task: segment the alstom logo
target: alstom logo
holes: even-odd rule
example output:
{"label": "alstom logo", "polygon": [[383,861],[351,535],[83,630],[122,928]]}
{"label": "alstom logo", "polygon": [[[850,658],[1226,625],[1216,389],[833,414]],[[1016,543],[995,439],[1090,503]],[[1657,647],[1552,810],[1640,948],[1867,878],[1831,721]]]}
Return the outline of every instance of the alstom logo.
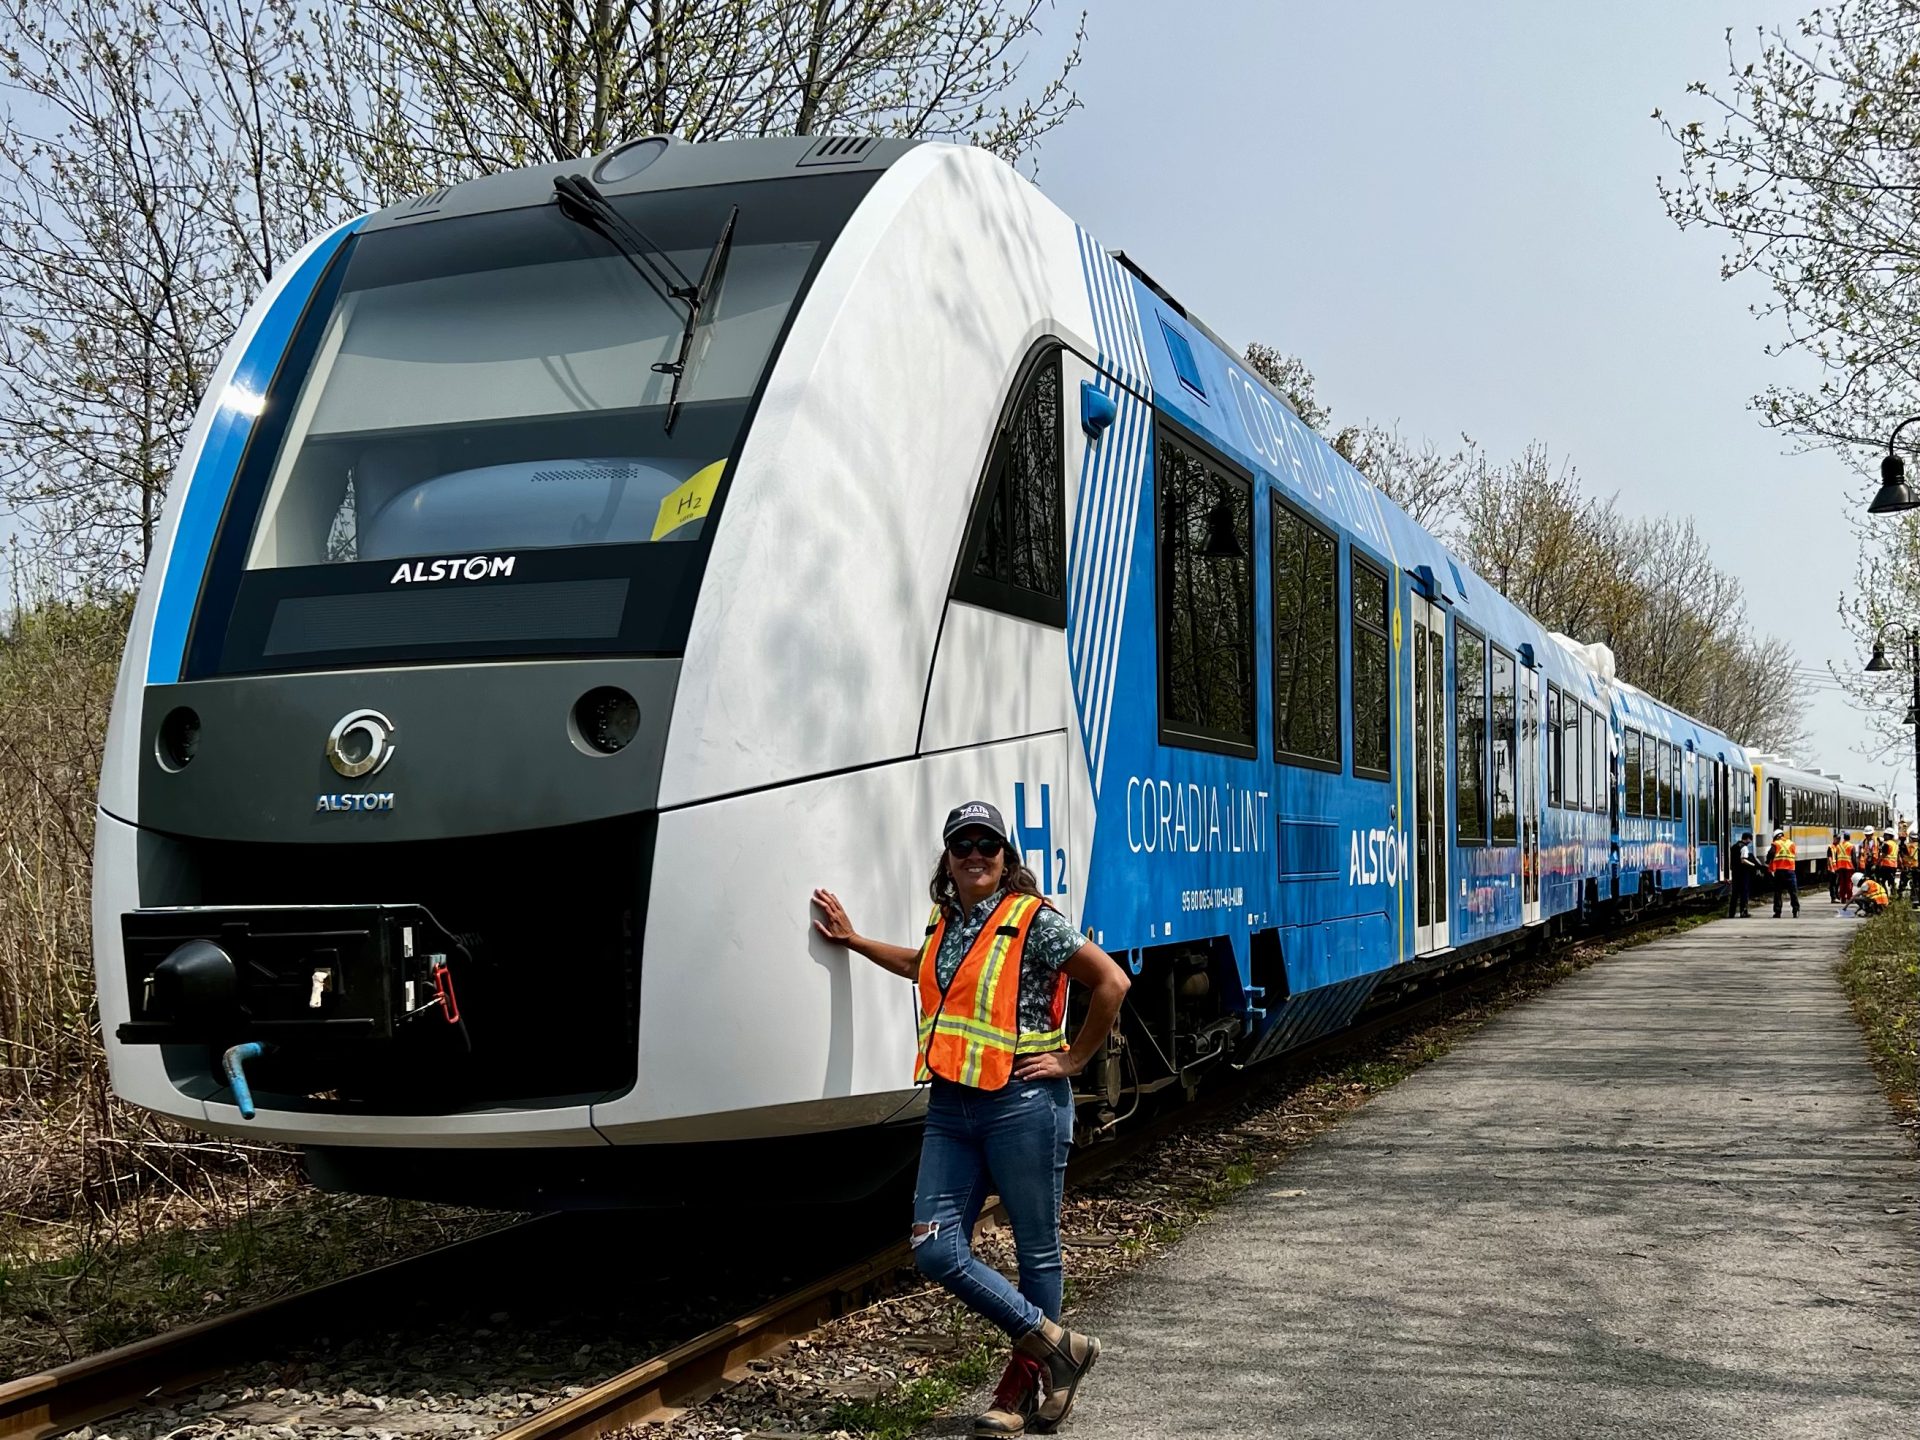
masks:
{"label": "alstom logo", "polygon": [[516,556],[488,556],[460,557],[402,562],[390,579],[390,584],[417,583],[458,580],[474,581],[510,577],[513,571]]}

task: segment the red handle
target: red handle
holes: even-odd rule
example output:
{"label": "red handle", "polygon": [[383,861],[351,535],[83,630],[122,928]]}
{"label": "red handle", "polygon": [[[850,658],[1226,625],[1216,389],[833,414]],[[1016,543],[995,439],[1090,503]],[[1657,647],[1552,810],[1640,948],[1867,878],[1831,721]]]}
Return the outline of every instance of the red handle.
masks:
{"label": "red handle", "polygon": [[432,971],[434,985],[439,1003],[443,1010],[443,1017],[449,1025],[458,1023],[460,1018],[458,1004],[449,970],[444,962],[435,962]]}

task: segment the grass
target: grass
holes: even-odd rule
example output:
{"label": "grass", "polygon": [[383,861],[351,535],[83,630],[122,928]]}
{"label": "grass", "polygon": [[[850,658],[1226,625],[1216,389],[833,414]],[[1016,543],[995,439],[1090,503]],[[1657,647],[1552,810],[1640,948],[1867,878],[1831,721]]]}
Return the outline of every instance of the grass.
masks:
{"label": "grass", "polygon": [[1908,1137],[1920,1147],[1920,1025],[1920,924],[1907,901],[1896,899],[1888,911],[1861,924],[1838,968],[1839,977],[1864,1036],[1869,1056],[1889,1101]]}
{"label": "grass", "polygon": [[0,1230],[0,1379],[29,1374],[194,1320],[306,1288],[496,1226],[514,1217],[370,1197],[349,1197],[304,1190],[277,1196],[211,1225],[154,1228],[137,1237],[96,1233],[64,1238],[17,1224]]}
{"label": "grass", "polygon": [[823,1427],[827,1432],[844,1431],[873,1440],[910,1440],[922,1427],[998,1376],[1001,1361],[998,1345],[974,1339],[961,1357],[874,1400],[843,1402],[832,1409]]}

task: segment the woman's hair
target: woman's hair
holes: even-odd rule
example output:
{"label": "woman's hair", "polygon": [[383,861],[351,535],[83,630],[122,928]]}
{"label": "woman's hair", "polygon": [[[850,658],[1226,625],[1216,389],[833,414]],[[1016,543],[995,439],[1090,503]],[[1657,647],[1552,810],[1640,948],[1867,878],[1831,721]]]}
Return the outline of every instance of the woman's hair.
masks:
{"label": "woman's hair", "polygon": [[[1001,884],[1003,889],[1044,899],[1034,873],[1025,866],[1017,852],[1009,845],[1003,851],[1006,862]],[[948,856],[944,846],[937,857],[929,889],[930,897],[937,906],[959,908],[955,885],[948,867]]]}

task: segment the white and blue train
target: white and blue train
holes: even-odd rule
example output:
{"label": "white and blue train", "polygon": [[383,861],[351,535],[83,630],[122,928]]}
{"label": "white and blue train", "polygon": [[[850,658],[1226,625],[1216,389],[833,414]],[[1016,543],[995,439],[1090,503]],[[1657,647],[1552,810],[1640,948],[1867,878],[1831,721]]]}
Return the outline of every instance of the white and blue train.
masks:
{"label": "white and blue train", "polygon": [[593,159],[473,180],[320,236],[270,286],[240,327],[186,443],[125,653],[101,786],[94,911],[100,1008],[117,1092],[197,1128],[298,1144],[323,1184],[531,1204],[676,1200],[793,1154],[796,1186],[870,1183],[913,1152],[913,988],[811,935],[808,894],[829,884],[869,934],[917,936],[945,810],[976,794],[998,801],[1049,898],[1136,974],[1119,1033],[1082,1083],[1089,1124],[1220,1063],[1253,1063],[1349,1022],[1379,989],[1618,906],[1721,884],[1729,836],[1752,823],[1752,770],[1738,745],[1612,677],[1609,659],[1542,630],[1368,484],[1169,294],[987,153],[939,144],[835,138],[687,145],[652,138]]}

